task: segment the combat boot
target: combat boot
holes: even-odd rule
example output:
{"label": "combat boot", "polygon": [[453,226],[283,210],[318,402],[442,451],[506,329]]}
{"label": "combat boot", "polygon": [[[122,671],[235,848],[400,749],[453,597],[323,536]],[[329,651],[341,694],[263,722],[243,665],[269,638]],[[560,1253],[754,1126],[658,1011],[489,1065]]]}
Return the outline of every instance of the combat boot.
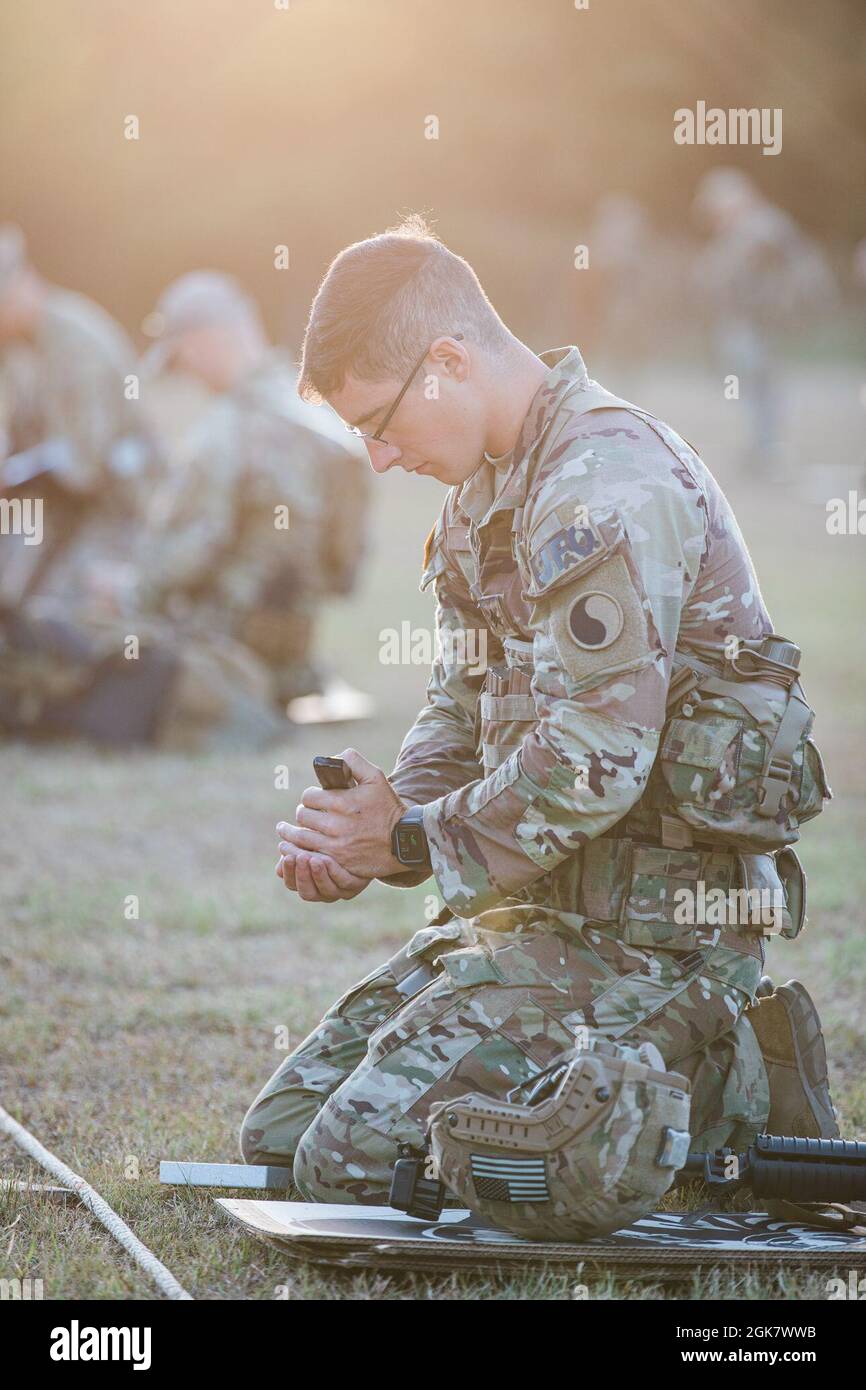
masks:
{"label": "combat boot", "polygon": [[770,1110],[766,1128],[769,1134],[821,1138],[838,1138],[840,1133],[830,1094],[826,1052],[819,1015],[812,999],[801,982],[792,980],[768,993],[759,990],[757,1000],[747,1014],[757,1037],[769,1078]]}

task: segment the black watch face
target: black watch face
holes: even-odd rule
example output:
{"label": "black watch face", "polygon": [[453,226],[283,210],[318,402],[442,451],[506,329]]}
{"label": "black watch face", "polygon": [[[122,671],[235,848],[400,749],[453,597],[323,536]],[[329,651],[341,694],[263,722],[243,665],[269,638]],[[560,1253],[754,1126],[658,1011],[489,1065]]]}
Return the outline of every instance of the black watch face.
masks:
{"label": "black watch face", "polygon": [[425,862],[427,855],[426,837],[423,830],[418,826],[411,825],[398,827],[398,857],[402,862],[413,863],[420,863]]}

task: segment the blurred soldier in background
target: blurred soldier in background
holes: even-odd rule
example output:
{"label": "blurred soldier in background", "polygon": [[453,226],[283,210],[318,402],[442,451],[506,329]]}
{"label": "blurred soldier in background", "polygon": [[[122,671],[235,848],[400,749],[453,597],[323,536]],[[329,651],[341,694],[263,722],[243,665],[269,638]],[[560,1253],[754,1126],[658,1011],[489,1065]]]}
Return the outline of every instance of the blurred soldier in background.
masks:
{"label": "blurred soldier in background", "polygon": [[168,367],[202,381],[216,396],[187,434],[171,475],[151,510],[151,560],[141,579],[140,600],[145,607],[166,613],[193,630],[225,633],[254,653],[270,671],[273,699],[280,705],[321,688],[322,680],[313,662],[312,645],[316,615],[324,595],[350,593],[362,553],[368,492],[368,465],[345,431],[321,425],[318,412],[297,399],[295,372],[287,355],[269,344],[256,306],[230,276],[202,270],[184,275],[168,287],[146,326],[158,340],[144,360],[151,371]]}
{"label": "blurred soldier in background", "polygon": [[[121,328],[101,307],[80,294],[48,284],[28,261],[21,229],[9,224],[0,227],[0,448],[3,493],[43,499],[45,536],[40,546],[6,545],[0,573],[0,601],[7,609],[52,586],[71,599],[70,583],[78,598],[98,576],[87,561],[106,554],[125,522],[136,518],[154,476],[156,451],[139,409],[135,351]],[[110,516],[110,527],[101,525]]]}
{"label": "blurred soldier in background", "polygon": [[791,216],[765,199],[748,176],[734,168],[714,168],[699,183],[694,202],[695,213],[710,235],[694,262],[696,288],[709,319],[718,361],[723,373],[738,377],[740,397],[746,406],[749,429],[747,461],[764,468],[784,462],[780,455],[784,442],[784,407],[779,359],[782,334],[802,329],[835,305],[837,294],[833,274],[820,247],[798,228]]}
{"label": "blurred soldier in background", "polygon": [[[0,231],[0,415],[4,453],[3,505],[38,501],[42,515],[41,536],[6,535],[0,565],[0,731],[30,738],[82,737],[106,745],[153,744],[192,751],[264,746],[286,732],[279,705],[318,686],[310,651],[315,610],[322,594],[350,591],[362,551],[367,468],[344,432],[298,400],[291,363],[269,347],[254,305],[229,278],[205,272],[184,277],[168,290],[155,317],[157,342],[149,366],[173,364],[194,390],[181,394],[189,428],[176,455],[176,467],[158,488],[165,457],[152,444],[152,427],[140,410],[135,354],[122,331],[96,304],[46,284],[27,263],[21,231],[7,227]],[[358,717],[363,711],[357,692],[342,689],[328,717]]]}
{"label": "blurred soldier in background", "polygon": [[589,258],[588,275],[579,278],[583,292],[579,310],[584,337],[588,329],[594,351],[605,360],[643,365],[682,345],[684,328],[683,311],[688,262],[694,249],[682,232],[662,231],[653,221],[648,210],[638,198],[627,192],[607,192],[597,200],[588,236]]}
{"label": "blurred soldier in background", "polygon": [[8,224],[0,227],[0,484],[7,520],[15,519],[13,508],[38,507],[41,523],[39,537],[6,525],[0,557],[0,728],[18,734],[75,733],[83,716],[81,702],[103,660],[118,653],[119,638],[85,628],[114,604],[107,596],[130,579],[129,553],[159,457],[139,410],[135,351],[123,331],[102,308],[82,295],[49,284],[29,262],[21,229]]}
{"label": "blurred soldier in background", "polygon": [[647,275],[647,263],[654,237],[648,213],[637,197],[623,192],[611,192],[602,196],[596,207],[589,235],[589,267],[596,300],[600,353],[615,358],[625,356],[649,346],[646,336],[651,316],[649,309],[652,292],[651,277]]}
{"label": "blurred soldier in background", "polygon": [[[169,476],[179,467],[184,455],[188,433],[213,402],[213,393],[202,380],[183,371],[168,369],[153,377],[148,373],[143,384],[141,406],[149,427],[158,439],[164,464],[163,477]],[[156,316],[151,315],[145,322],[147,328]]]}

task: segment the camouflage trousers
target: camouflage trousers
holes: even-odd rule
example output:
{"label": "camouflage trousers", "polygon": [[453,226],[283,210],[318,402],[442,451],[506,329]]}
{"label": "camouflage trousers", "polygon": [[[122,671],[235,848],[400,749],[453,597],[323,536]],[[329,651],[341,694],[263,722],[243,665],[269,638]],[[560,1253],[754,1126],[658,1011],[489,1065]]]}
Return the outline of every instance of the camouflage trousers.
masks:
{"label": "camouflage trousers", "polygon": [[498,910],[483,914],[484,930],[463,921],[421,929],[403,950],[337,1000],[313,1032],[283,1061],[248,1110],[241,1131],[241,1153],[247,1162],[292,1166],[295,1184],[305,1199],[326,1202],[387,1203],[392,1169],[403,1145],[422,1150],[430,1106],[476,1090],[497,1098],[542,1070],[573,1044],[580,1025],[597,1028],[611,1038],[656,1043],[669,1067],[690,1079],[692,1148],[706,1150],[728,1144],[741,1149],[763,1129],[769,1113],[769,1085],[760,1049],[744,1010],[754,1000],[765,956],[762,938],[723,927],[713,934],[713,943],[688,952],[626,946],[612,924],[595,924],[560,913],[540,917],[536,906],[531,924],[518,931],[486,930]]}

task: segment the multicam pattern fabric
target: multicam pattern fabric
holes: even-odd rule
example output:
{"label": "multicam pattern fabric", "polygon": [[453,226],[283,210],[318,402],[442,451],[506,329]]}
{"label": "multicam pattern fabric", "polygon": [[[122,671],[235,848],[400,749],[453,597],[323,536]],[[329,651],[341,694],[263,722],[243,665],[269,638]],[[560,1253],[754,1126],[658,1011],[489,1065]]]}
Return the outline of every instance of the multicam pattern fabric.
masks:
{"label": "multicam pattern fabric", "polygon": [[[392,1165],[403,1149],[424,1151],[431,1106],[474,1092],[500,1098],[550,1065],[587,1026],[614,1040],[657,1045],[667,1068],[684,1075],[691,1085],[691,1148],[746,1144],[765,1124],[769,1109],[768,1077],[746,1010],[755,999],[765,952],[760,930],[674,922],[673,893],[685,884],[728,887],[735,883],[735,855],[723,850],[642,848],[609,833],[637,807],[658,754],[676,645],[692,641],[721,649],[729,638],[758,639],[773,631],[748,552],[726,498],[694,451],[667,426],[590,382],[577,348],[542,355],[550,370],[530,409],[503,478],[489,461],[448,498],[428,541],[421,587],[435,589],[439,648],[424,707],[404,741],[390,782],[408,805],[422,805],[437,889],[466,937],[458,949],[439,926],[421,947],[433,978],[417,980],[408,999],[406,965],[388,964],[346,995],[276,1072],[246,1114],[241,1149],[250,1161],[294,1164],[295,1183],[309,1199],[374,1203],[387,1199]],[[428,876],[421,871],[384,880],[405,887]]]}
{"label": "multicam pattern fabric", "polygon": [[[308,657],[315,615],[325,593],[347,590],[363,548],[367,468],[342,445],[301,421],[295,399],[295,377],[287,358],[276,350],[232,391],[216,400],[191,432],[167,486],[152,508],[154,560],[142,585],[142,601],[152,607],[162,605],[168,596],[186,592],[194,598],[199,618],[207,614],[219,629],[237,638],[277,672],[278,681],[292,682],[292,668]],[[352,518],[351,529],[334,530],[331,521],[336,496]]]}
{"label": "multicam pattern fabric", "polygon": [[133,385],[137,366],[133,346],[120,326],[99,305],[74,292],[52,287],[47,297],[44,316],[32,343],[13,342],[0,355],[0,421],[6,430],[8,451],[11,455],[50,440],[65,441],[64,476],[75,492],[93,492],[110,470],[110,449],[119,441],[145,432]]}
{"label": "multicam pattern fabric", "polygon": [[743,1010],[755,996],[764,957],[759,937],[752,940],[749,955],[734,930],[718,929],[701,949],[686,953],[629,946],[612,929],[533,910],[522,931],[472,930],[473,944],[453,949],[453,923],[438,942],[427,927],[423,958],[435,966],[435,976],[407,1001],[399,988],[414,942],[341,998],[310,1035],[282,1063],[249,1109],[241,1131],[241,1151],[248,1162],[294,1165],[295,1184],[308,1200],[378,1203],[387,1200],[393,1165],[405,1145],[423,1152],[430,1106],[476,1091],[499,1099],[549,1066],[590,1027],[610,1038],[655,1044],[668,1066],[691,1082],[692,1149],[747,1144],[763,1127],[770,1107],[767,1077],[753,1030]]}
{"label": "multicam pattern fabric", "polygon": [[[477,758],[478,743],[496,743],[500,725],[514,718],[505,692],[501,714],[489,700],[479,708],[484,673],[471,673],[460,660],[468,644],[442,639],[423,710],[405,738],[389,781],[408,804],[423,805],[434,875],[445,902],[457,915],[475,916],[512,895],[543,904],[557,899],[560,873],[571,886],[579,873],[580,849],[630,813],[644,792],[659,746],[675,647],[695,640],[722,649],[729,638],[756,639],[773,631],[746,546],[728,503],[706,466],[672,429],[591,383],[576,347],[542,355],[551,368],[524,423],[508,479],[491,501],[489,471],[484,466],[460,489],[451,489],[432,535],[421,587],[434,586],[440,632],[483,631],[489,669],[509,660],[508,642],[531,643],[532,694],[521,701],[524,735],[490,774]],[[585,604],[591,592],[622,622],[586,618]]]}

